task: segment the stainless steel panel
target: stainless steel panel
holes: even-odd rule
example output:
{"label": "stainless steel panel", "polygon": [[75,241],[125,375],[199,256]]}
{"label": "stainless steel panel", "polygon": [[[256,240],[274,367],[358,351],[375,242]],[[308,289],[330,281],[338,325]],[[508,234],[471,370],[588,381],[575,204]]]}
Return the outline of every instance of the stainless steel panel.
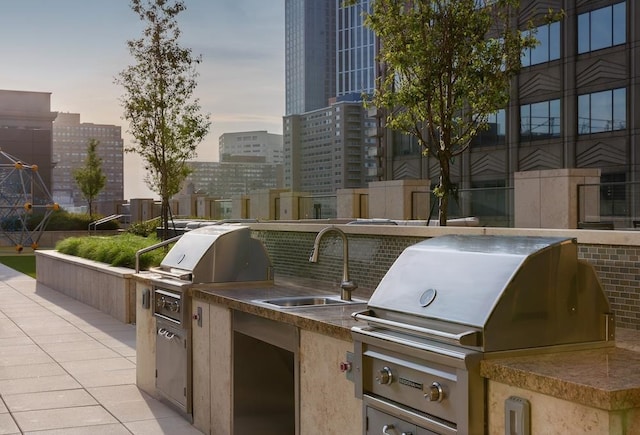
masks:
{"label": "stainless steel panel", "polygon": [[191,369],[191,345],[190,330],[177,327],[171,322],[158,318],[156,325],[156,388],[165,400],[187,415],[192,412]]}

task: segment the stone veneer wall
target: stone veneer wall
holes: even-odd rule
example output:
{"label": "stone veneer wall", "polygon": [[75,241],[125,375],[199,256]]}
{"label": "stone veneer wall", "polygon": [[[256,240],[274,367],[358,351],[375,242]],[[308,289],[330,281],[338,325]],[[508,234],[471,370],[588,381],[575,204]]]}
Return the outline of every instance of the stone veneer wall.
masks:
{"label": "stone veneer wall", "polygon": [[[617,327],[627,328],[640,330],[640,246],[627,246],[578,243],[578,257],[586,260],[594,266],[615,314]],[[275,231],[271,230],[264,231],[253,229],[253,235],[264,243],[272,261],[276,275],[306,277],[332,283],[338,289],[342,274],[342,240],[333,234],[327,234],[321,244],[319,262],[315,264],[308,262],[315,238],[316,232]],[[348,234],[349,246],[350,278],[356,282],[361,289],[375,289],[385,273],[405,248],[427,238],[410,236]],[[353,295],[358,298],[358,289]]]}

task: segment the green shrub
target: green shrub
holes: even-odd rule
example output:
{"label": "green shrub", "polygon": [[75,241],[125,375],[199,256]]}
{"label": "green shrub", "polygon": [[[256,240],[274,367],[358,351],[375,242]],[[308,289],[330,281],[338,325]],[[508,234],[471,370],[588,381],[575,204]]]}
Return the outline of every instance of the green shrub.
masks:
{"label": "green shrub", "polygon": [[156,218],[143,222],[133,222],[126,231],[132,234],[144,237],[147,237],[152,234],[155,234],[156,228],[160,222],[160,218]]}
{"label": "green shrub", "polygon": [[[94,216],[92,219],[88,214],[80,213],[70,213],[61,209],[60,211],[53,212],[47,224],[45,229],[49,231],[68,231],[87,230],[90,223],[104,217],[102,216]],[[29,230],[33,230],[42,220],[45,214],[32,214],[27,220],[27,225]],[[99,225],[98,229],[103,230],[114,230],[119,228],[119,224],[117,220],[113,220]]]}
{"label": "green shrub", "polygon": [[[84,237],[73,237],[65,239],[57,243],[55,247],[59,252],[101,262],[106,263],[112,266],[135,268],[135,255],[138,250],[152,245],[160,241],[154,236],[143,237],[128,233],[124,233],[119,235],[107,237],[90,236]],[[160,264],[165,255],[163,247],[156,250],[140,255],[140,269],[145,270],[152,266],[156,266]]]}

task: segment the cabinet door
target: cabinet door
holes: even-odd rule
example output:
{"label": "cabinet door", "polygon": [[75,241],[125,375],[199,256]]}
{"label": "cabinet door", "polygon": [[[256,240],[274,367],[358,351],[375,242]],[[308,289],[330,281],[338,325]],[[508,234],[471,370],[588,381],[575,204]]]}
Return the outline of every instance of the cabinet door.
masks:
{"label": "cabinet door", "polygon": [[188,395],[190,391],[188,384],[188,375],[190,370],[188,366],[188,351],[187,346],[189,337],[187,336],[188,330],[178,328],[174,328],[171,324],[158,320],[157,325],[156,372],[156,387],[168,398],[188,412]]}

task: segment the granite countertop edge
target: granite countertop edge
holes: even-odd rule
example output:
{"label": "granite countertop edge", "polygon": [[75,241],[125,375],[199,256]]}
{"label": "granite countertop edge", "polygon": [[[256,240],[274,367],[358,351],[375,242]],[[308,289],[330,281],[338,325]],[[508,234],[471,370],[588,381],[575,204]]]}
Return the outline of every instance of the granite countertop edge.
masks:
{"label": "granite countertop edge", "polygon": [[480,375],[489,380],[536,392],[593,408],[609,411],[618,411],[640,407],[640,361],[640,331],[630,330],[622,330],[622,336],[613,345],[598,348],[491,359],[484,359],[480,366]]}

